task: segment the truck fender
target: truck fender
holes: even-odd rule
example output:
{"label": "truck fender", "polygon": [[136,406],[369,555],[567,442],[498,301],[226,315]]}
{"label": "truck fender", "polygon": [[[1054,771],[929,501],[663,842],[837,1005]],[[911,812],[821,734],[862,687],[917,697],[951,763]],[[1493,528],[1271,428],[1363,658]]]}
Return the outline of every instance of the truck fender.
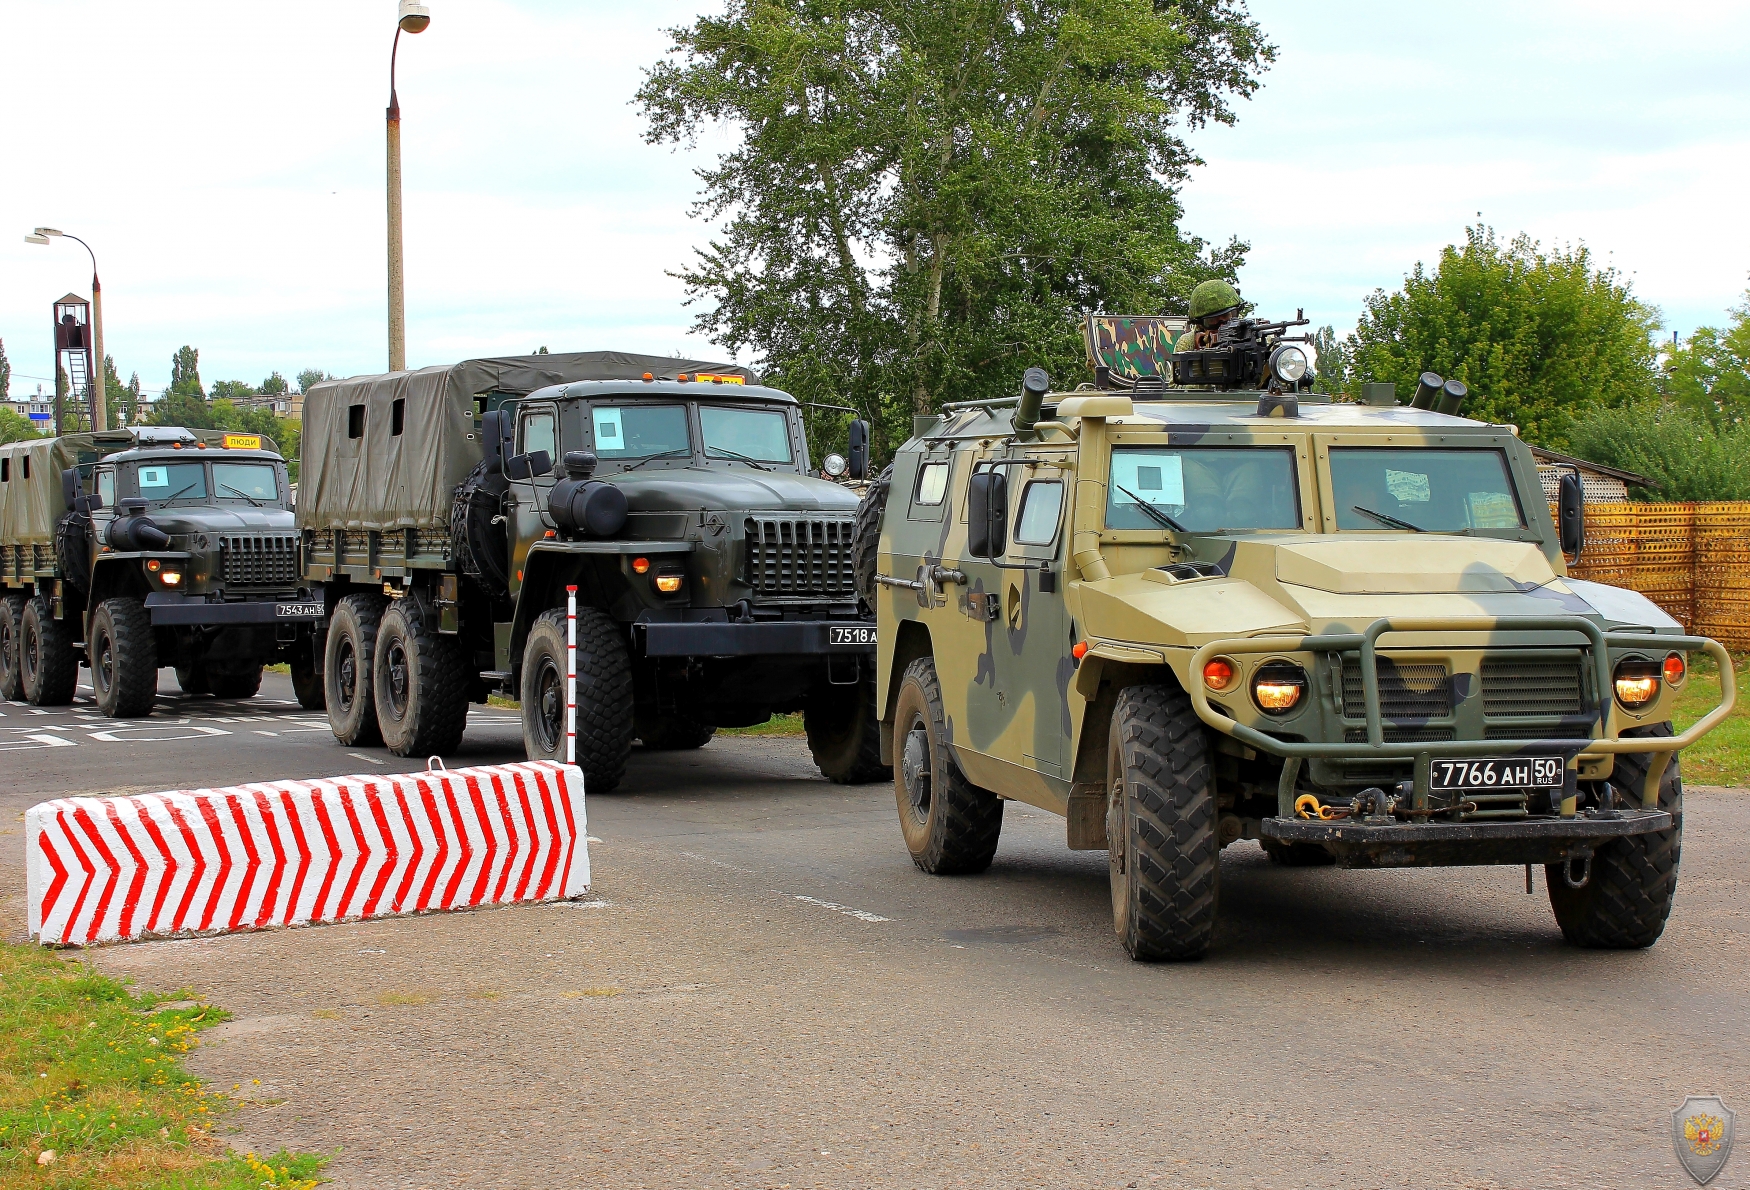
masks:
{"label": "truck fender", "polygon": [[511,670],[520,670],[521,655],[529,632],[542,612],[565,604],[566,585],[578,584],[579,606],[600,606],[605,587],[594,575],[604,566],[618,573],[622,558],[629,555],[680,555],[692,552],[694,543],[682,541],[608,541],[538,542],[531,546],[523,569],[509,645]]}

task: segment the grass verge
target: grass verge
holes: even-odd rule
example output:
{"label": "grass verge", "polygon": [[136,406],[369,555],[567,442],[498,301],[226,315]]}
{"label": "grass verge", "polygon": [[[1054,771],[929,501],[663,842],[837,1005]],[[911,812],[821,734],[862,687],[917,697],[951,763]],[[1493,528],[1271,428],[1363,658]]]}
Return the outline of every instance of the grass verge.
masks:
{"label": "grass verge", "polygon": [[134,996],[120,983],[35,946],[0,944],[0,1186],[92,1190],[308,1190],[317,1184],[323,1157],[282,1152],[267,1158],[231,1153],[212,1133],[219,1121],[237,1105],[235,1099],[207,1090],[179,1064],[182,1056],[195,1046],[198,1032],[227,1018],[223,1011],[204,1004],[154,1009],[159,1004],[182,1003],[171,996]]}
{"label": "grass verge", "polygon": [[[1739,655],[1733,658],[1736,672],[1737,704],[1730,716],[1682,753],[1682,775],[1687,782],[1732,786],[1750,786],[1750,656]],[[1673,719],[1674,728],[1681,731],[1697,721],[1718,702],[1720,691],[1717,665],[1708,656],[1692,655],[1689,675],[1678,699]]]}
{"label": "grass verge", "polygon": [[[800,737],[805,735],[802,715],[798,713],[791,715],[775,715],[766,723],[744,728],[720,728],[716,734],[726,736],[761,736]],[[489,695],[488,706],[509,709],[520,709],[520,702],[495,695]]]}

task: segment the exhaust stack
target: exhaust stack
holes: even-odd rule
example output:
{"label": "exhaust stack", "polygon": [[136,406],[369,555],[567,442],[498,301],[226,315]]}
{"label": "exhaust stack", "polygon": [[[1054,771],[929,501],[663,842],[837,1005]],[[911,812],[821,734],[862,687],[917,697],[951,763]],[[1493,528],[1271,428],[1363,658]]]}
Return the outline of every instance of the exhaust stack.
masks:
{"label": "exhaust stack", "polygon": [[1456,380],[1447,380],[1442,387],[1442,391],[1435,408],[1438,413],[1456,416],[1468,394],[1468,388],[1463,382]]}
{"label": "exhaust stack", "polygon": [[1432,372],[1425,372],[1420,376],[1418,385],[1410,406],[1418,409],[1432,410],[1442,394],[1444,382],[1442,377]]}
{"label": "exhaust stack", "polygon": [[1045,369],[1038,367],[1029,367],[1023,374],[1021,395],[1014,419],[1014,429],[1019,436],[1031,436],[1038,419],[1043,399],[1050,388],[1050,381]]}

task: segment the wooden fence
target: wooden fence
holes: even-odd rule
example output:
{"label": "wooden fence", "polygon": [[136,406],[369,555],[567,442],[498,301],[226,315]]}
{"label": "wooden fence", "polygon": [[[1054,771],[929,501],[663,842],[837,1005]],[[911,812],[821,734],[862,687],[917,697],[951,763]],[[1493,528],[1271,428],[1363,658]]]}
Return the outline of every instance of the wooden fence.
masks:
{"label": "wooden fence", "polygon": [[1586,541],[1580,562],[1569,570],[1576,577],[1640,591],[1696,634],[1712,637],[1733,650],[1750,650],[1750,502],[1710,502],[1706,503],[1608,503],[1585,505]]}

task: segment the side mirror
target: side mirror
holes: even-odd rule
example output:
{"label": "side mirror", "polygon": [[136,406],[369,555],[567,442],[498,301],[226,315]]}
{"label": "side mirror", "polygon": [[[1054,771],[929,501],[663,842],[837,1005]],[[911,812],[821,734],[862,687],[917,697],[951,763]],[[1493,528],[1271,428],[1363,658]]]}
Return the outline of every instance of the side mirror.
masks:
{"label": "side mirror", "polygon": [[847,471],[849,478],[859,481],[867,478],[869,466],[869,439],[870,427],[868,422],[860,419],[852,421],[849,428],[848,445],[848,467]]}
{"label": "side mirror", "polygon": [[530,456],[523,454],[515,454],[504,460],[503,469],[505,476],[512,481],[531,479],[532,475],[530,464]]}
{"label": "side mirror", "polygon": [[503,456],[503,432],[501,426],[501,414],[497,409],[483,414],[480,430],[481,443],[484,459],[490,464],[502,467]]}
{"label": "side mirror", "polygon": [[1585,536],[1584,521],[1584,489],[1580,476],[1574,472],[1565,472],[1560,477],[1558,491],[1558,533],[1561,550],[1571,563],[1578,561],[1583,549]]}
{"label": "side mirror", "polygon": [[1006,474],[1001,470],[992,469],[974,473],[969,482],[968,527],[968,552],[975,557],[994,558],[1006,552],[1006,525],[1007,519]]}
{"label": "side mirror", "polygon": [[88,517],[104,507],[100,496],[93,494],[77,496],[74,503],[74,510],[80,514]]}

